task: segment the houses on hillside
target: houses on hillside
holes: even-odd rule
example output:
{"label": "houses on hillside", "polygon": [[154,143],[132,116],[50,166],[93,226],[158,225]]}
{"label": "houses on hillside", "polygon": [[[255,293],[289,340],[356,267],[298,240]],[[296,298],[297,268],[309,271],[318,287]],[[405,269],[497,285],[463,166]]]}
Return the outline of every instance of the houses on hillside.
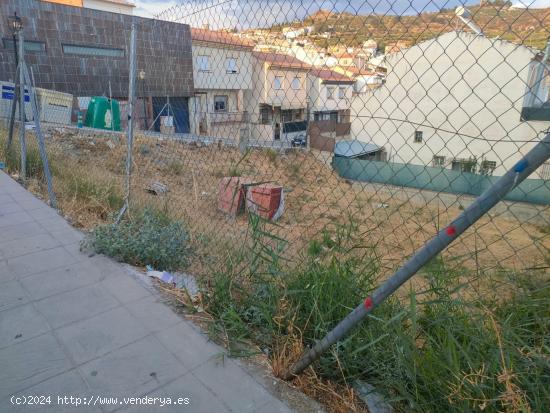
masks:
{"label": "houses on hillside", "polygon": [[453,31],[385,57],[387,73],[384,85],[368,93],[356,96],[352,104],[352,136],[362,141],[374,144],[386,152],[388,161],[393,163],[429,166],[490,175],[501,175],[510,168],[532,147],[539,133],[548,128],[548,123],[521,118],[528,85],[533,83],[532,78],[537,65],[533,63],[537,55],[535,50],[505,41],[458,31]]}

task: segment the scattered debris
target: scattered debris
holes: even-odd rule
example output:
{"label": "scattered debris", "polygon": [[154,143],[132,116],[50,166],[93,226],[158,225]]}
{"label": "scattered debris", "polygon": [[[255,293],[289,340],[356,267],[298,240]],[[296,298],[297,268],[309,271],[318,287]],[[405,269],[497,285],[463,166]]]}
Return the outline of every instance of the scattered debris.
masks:
{"label": "scattered debris", "polygon": [[376,206],[374,207],[381,209],[379,208],[385,209],[383,208],[388,208],[389,206],[388,204],[384,203],[378,203],[374,205]]}
{"label": "scattered debris", "polygon": [[162,281],[163,282],[173,284],[174,282],[174,276],[170,273],[166,271],[157,271],[152,269],[152,267],[148,266],[147,267],[147,275],[150,277],[156,278]]}
{"label": "scattered debris", "polygon": [[370,413],[393,413],[392,407],[386,402],[384,398],[381,394],[376,392],[375,388],[371,385],[360,380],[356,380],[353,386],[354,389],[357,393],[360,399],[364,401],[367,405],[368,409]]}
{"label": "scattered debris", "polygon": [[145,188],[146,191],[158,196],[166,194],[168,192],[168,188],[167,185],[157,181],[153,181],[149,186]]}
{"label": "scattered debris", "polygon": [[110,140],[108,140],[107,139],[106,144],[109,148],[109,149],[113,150],[115,148],[115,144]]}

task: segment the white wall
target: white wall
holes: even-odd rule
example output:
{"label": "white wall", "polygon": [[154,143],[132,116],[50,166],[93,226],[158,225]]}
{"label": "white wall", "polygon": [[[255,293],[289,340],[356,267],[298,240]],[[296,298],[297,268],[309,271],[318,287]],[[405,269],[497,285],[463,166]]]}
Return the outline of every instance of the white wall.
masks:
{"label": "white wall", "polygon": [[93,9],[122,14],[132,15],[135,7],[132,5],[127,5],[101,0],[83,0],[83,7]]}
{"label": "white wall", "polygon": [[[520,115],[529,65],[534,53],[529,49],[502,41],[465,33],[451,32],[388,56],[388,72],[385,84],[380,88],[354,97],[351,110],[352,128],[352,137],[385,147],[389,154],[389,161],[431,166],[434,155],[444,156],[448,159],[475,157],[497,162],[496,175],[501,175],[515,164],[534,144],[526,142],[536,140],[539,132],[550,125],[542,122],[520,122]],[[414,143],[415,130],[423,131],[424,138],[422,143]]]}
{"label": "white wall", "polygon": [[[193,41],[192,45],[194,80],[195,89],[222,89],[226,90],[231,89],[235,90],[242,89],[249,89],[251,85],[252,68],[251,61],[251,50],[238,48],[221,47],[208,46],[201,42],[197,42]],[[199,71],[199,67],[197,63],[199,56],[209,56],[210,68],[208,72]],[[226,58],[235,58],[237,61],[237,67],[238,73],[227,73],[226,68]]]}

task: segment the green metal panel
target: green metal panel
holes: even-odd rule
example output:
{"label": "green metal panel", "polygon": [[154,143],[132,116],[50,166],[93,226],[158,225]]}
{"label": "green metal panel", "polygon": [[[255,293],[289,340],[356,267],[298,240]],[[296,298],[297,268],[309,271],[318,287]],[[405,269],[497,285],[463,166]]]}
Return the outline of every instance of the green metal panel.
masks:
{"label": "green metal panel", "polygon": [[[494,183],[499,177],[486,176],[446,169],[425,166],[353,159],[341,157],[333,157],[332,166],[338,174],[346,179],[422,189],[440,192],[445,192],[457,194],[468,194],[477,196]],[[546,205],[550,203],[550,181],[539,179],[527,179],[507,195],[505,199],[510,201],[527,202]]]}

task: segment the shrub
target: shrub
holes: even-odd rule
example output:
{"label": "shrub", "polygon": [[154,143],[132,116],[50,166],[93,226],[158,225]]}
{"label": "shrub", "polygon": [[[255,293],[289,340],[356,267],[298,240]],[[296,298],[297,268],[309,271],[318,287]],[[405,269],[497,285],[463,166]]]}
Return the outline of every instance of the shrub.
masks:
{"label": "shrub", "polygon": [[112,257],[119,261],[134,265],[143,266],[150,265],[159,270],[176,270],[184,268],[187,264],[190,251],[188,243],[189,239],[188,234],[182,223],[178,221],[173,221],[165,214],[148,208],[140,212],[137,216],[124,220],[117,225],[104,225],[96,228],[84,242],[85,246],[98,252]]}

